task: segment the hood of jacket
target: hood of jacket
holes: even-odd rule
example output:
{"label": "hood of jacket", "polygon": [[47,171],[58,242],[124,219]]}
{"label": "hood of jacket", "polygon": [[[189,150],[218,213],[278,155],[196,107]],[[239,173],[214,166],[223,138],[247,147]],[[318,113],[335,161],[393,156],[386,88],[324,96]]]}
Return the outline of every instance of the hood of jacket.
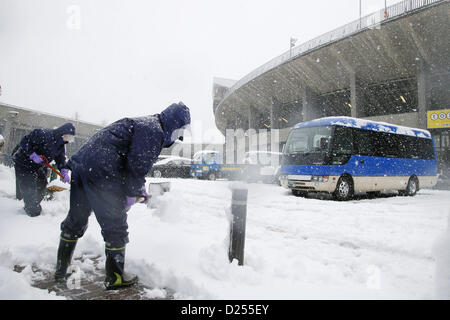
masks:
{"label": "hood of jacket", "polygon": [[170,147],[178,138],[183,137],[173,133],[178,129],[180,129],[186,125],[190,124],[190,112],[188,107],[181,102],[170,105],[164,110],[160,113],[160,118],[164,134],[164,138],[163,147],[165,148]]}
{"label": "hood of jacket", "polygon": [[61,126],[55,129],[53,129],[53,133],[55,137],[61,137],[65,134],[75,135],[75,128],[73,124],[71,123],[66,123]]}

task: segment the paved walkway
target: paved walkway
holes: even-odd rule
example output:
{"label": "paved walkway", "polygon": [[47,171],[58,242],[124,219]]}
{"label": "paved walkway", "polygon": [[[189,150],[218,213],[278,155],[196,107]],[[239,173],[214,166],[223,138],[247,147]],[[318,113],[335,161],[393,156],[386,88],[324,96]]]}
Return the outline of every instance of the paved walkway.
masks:
{"label": "paved walkway", "polygon": [[[104,273],[104,269],[98,266],[98,257],[92,259],[94,272],[85,273],[82,279],[77,280],[76,274],[72,275],[67,281],[57,282],[53,279],[53,273],[48,271],[44,271],[33,265],[32,270],[35,276],[32,277],[32,286],[41,289],[46,289],[50,292],[54,292],[59,296],[63,296],[72,300],[160,300],[158,299],[168,300],[173,299],[174,290],[164,289],[166,293],[165,297],[158,298],[154,298],[151,292],[152,288],[139,283],[133,286],[119,290],[105,290],[103,282],[105,277]],[[14,271],[21,273],[25,267],[16,264]]]}

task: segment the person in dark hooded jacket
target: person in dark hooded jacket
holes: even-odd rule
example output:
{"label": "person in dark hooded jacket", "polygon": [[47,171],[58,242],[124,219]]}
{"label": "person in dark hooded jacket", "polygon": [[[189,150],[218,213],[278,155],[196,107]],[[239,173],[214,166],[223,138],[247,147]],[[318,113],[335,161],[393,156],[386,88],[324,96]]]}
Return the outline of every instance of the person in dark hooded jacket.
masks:
{"label": "person in dark hooded jacket", "polygon": [[65,144],[72,141],[75,134],[75,128],[72,123],[67,123],[56,129],[36,129],[24,137],[18,145],[13,155],[13,159],[15,168],[16,184],[16,198],[20,200],[24,199],[24,208],[26,213],[30,216],[36,216],[40,215],[42,209],[40,204],[44,197],[47,183],[47,167],[43,166],[44,155],[50,162],[54,160],[58,168],[64,176],[63,182],[70,182],[65,156]]}
{"label": "person in dark hooded jacket", "polygon": [[159,114],[135,118],[124,118],[109,125],[93,135],[69,161],[69,166],[72,171],[72,176],[70,198],[70,209],[66,218],[61,224],[61,234],[57,257],[55,280],[67,278],[67,269],[70,264],[77,241],[82,237],[87,228],[89,216],[93,210],[100,225],[102,234],[105,244],[106,261],[105,266],[106,275],[105,282],[106,289],[116,289],[128,286],[137,282],[137,276],[127,275],[124,271],[125,247],[129,241],[128,237],[127,212],[134,203],[141,197],[148,201],[149,196],[145,190],[145,177],[158,157],[162,149],[170,147],[177,139],[182,140],[182,129],[190,123],[190,110],[181,102],[170,106]]}

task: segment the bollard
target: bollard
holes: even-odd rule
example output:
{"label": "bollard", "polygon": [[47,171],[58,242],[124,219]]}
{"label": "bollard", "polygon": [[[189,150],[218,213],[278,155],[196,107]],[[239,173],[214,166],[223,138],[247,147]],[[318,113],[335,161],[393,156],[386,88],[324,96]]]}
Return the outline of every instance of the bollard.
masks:
{"label": "bollard", "polygon": [[248,190],[244,185],[239,185],[239,187],[232,187],[232,199],[231,210],[230,233],[229,256],[229,261],[232,262],[234,258],[238,260],[238,265],[243,265],[244,261],[244,254],[245,238],[246,224],[247,204],[247,200]]}

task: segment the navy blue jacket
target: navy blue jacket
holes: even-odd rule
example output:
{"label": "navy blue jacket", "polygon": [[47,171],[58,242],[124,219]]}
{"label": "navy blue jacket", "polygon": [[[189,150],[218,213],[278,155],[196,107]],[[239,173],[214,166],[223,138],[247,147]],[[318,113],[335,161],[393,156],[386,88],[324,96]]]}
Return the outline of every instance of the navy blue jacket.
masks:
{"label": "navy blue jacket", "polygon": [[138,196],[145,183],[145,177],[150,170],[163,148],[172,145],[176,139],[180,138],[176,130],[190,123],[190,116],[189,109],[182,103],[171,105],[159,114],[135,118],[124,118],[111,124],[94,134],[69,161],[69,167],[85,177],[95,185],[100,188],[119,195]]}
{"label": "navy blue jacket", "polygon": [[36,129],[24,137],[22,139],[17,150],[13,156],[14,163],[17,170],[25,172],[36,172],[43,165],[34,163],[30,158],[30,155],[34,152],[37,154],[46,156],[49,162],[55,160],[58,169],[66,168],[65,149],[65,144],[62,137],[65,134],[75,135],[75,128],[72,123],[67,123],[56,129]]}

